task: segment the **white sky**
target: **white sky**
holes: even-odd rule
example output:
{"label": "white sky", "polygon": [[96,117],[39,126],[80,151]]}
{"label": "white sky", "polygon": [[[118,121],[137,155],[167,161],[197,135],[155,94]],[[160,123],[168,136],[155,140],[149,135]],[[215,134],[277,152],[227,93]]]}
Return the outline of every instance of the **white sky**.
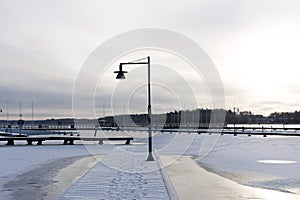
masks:
{"label": "white sky", "polygon": [[[291,111],[300,110],[300,78],[300,61],[299,57],[300,47],[300,2],[296,0],[235,0],[145,1],[140,0],[124,1],[109,0],[111,1],[47,0],[0,0],[0,98],[0,106],[6,112],[6,101],[8,101],[11,118],[16,118],[19,108],[19,101],[22,100],[24,116],[30,118],[31,102],[34,101],[36,117],[53,117],[72,116],[72,96],[73,84],[80,69],[85,60],[92,51],[103,42],[115,35],[138,28],[159,28],[172,30],[185,35],[199,44],[207,53],[215,64],[223,81],[226,95],[226,108],[238,107],[242,110],[248,110],[267,115],[274,111]],[[0,115],[2,119],[6,118],[5,112]],[[203,102],[204,106],[209,104]]]}

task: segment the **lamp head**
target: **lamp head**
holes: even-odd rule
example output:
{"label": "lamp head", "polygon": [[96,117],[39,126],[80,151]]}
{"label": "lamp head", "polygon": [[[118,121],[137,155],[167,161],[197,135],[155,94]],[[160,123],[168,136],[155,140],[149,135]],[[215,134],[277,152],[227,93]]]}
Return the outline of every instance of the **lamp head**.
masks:
{"label": "lamp head", "polygon": [[114,73],[117,73],[116,79],[125,79],[125,73],[129,73],[127,71],[123,71],[122,68],[122,64],[120,64],[119,67],[119,71],[114,71]]}
{"label": "lamp head", "polygon": [[127,73],[127,71],[116,71],[113,73],[117,73],[116,79],[125,79],[125,73]]}

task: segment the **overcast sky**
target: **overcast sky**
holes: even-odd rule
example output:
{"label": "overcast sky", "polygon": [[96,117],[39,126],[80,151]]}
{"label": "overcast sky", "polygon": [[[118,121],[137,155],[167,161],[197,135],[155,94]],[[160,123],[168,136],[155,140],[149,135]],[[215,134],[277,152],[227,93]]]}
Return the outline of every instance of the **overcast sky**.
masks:
{"label": "overcast sky", "polygon": [[[124,32],[141,28],[155,28],[168,29],[183,34],[196,42],[203,48],[214,63],[220,74],[225,91],[226,109],[231,109],[235,106],[243,110],[250,110],[256,113],[267,115],[274,111],[291,111],[300,110],[300,61],[299,57],[300,47],[300,2],[296,0],[229,0],[151,1],[133,0],[129,1],[73,0],[0,0],[0,106],[3,110],[0,119],[6,119],[6,102],[9,102],[10,119],[17,118],[20,99],[22,103],[22,111],[25,118],[31,118],[31,102],[34,102],[35,117],[72,117],[72,93],[75,80],[84,62],[94,49],[110,38]],[[161,108],[176,109],[176,102],[170,107],[162,90],[157,89],[157,93],[162,92],[154,98],[157,109]],[[105,91],[101,91],[102,86],[97,87],[97,92],[102,95],[96,101],[106,100],[97,103],[99,111],[109,103],[109,97],[105,97]],[[137,113],[143,100],[138,100],[131,104],[129,110]],[[197,106],[210,107],[207,102],[198,102]],[[181,103],[181,107],[190,108],[189,101]],[[109,113],[108,107],[105,112]]]}

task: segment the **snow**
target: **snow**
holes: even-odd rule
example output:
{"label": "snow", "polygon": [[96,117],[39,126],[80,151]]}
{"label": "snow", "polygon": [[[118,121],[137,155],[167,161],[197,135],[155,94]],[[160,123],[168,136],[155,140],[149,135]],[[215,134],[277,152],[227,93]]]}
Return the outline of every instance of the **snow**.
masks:
{"label": "snow", "polygon": [[[190,134],[185,133],[177,134],[164,133],[156,135],[153,142],[154,146],[160,155],[186,155],[196,157],[200,165],[211,171],[215,172],[223,176],[234,180],[240,183],[247,185],[283,191],[288,191],[292,192],[294,188],[300,188],[300,159],[299,155],[300,151],[300,137],[270,136],[266,137],[258,136],[253,136],[249,137],[245,135],[237,136],[228,135]],[[270,160],[274,162],[262,162]]]}
{"label": "snow", "polygon": [[[291,189],[300,187],[300,157],[298,156],[300,151],[300,145],[299,147],[300,138],[296,137],[269,137],[265,138],[261,137],[255,137],[239,136],[235,137],[231,136],[222,136],[212,152],[208,156],[203,159],[199,159],[199,162],[226,177],[231,178],[241,183],[248,185],[272,189],[284,191],[289,191]],[[273,161],[271,162],[265,162],[267,161]]]}
{"label": "snow", "polygon": [[[300,138],[296,137],[275,137],[249,136],[216,135],[188,133],[160,133],[156,132],[153,137],[153,146],[157,155],[184,155],[193,156],[201,166],[209,170],[246,185],[273,189],[283,191],[291,191],[295,192],[295,188],[300,188],[300,159],[299,155],[300,151]],[[50,144],[38,146],[34,145],[32,146],[20,145],[10,146],[0,145],[0,157],[1,161],[0,172],[0,187],[18,174],[31,170],[40,165],[56,159],[83,155],[96,154],[107,155],[94,168],[77,182],[67,191],[66,196],[71,193],[67,192],[78,190],[79,184],[88,184],[86,177],[90,176],[103,181],[103,191],[98,191],[106,195],[110,194],[109,198],[114,198],[116,194],[112,192],[120,190],[126,194],[128,198],[146,198],[151,188],[156,188],[158,196],[164,198],[167,193],[156,161],[151,164],[146,162],[148,147],[148,140],[147,133],[143,132],[104,132],[97,135],[117,135],[121,134],[136,137],[131,146],[121,145],[115,143],[111,144],[99,145],[88,143],[84,145],[58,145]],[[118,184],[118,182],[124,183],[125,179],[127,185],[122,189],[122,184]],[[277,162],[262,162],[260,161],[283,161],[283,163]],[[93,135],[94,132],[81,134],[83,137],[87,134]],[[121,172],[117,179],[114,175]],[[100,171],[106,173],[96,173]],[[135,186],[140,189],[136,190]]]}
{"label": "snow", "polygon": [[123,146],[118,148],[114,149],[112,153],[108,155],[84,176],[67,190],[65,194],[61,198],[61,200],[72,199],[114,199],[169,199],[168,193],[158,164],[154,161],[146,161],[143,154],[128,154]]}

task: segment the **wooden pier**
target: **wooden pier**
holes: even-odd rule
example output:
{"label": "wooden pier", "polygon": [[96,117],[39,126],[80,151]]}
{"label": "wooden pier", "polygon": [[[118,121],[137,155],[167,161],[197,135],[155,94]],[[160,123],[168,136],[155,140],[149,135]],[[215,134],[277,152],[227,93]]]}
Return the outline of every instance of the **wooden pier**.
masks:
{"label": "wooden pier", "polygon": [[14,145],[15,143],[15,141],[26,141],[28,145],[32,145],[34,143],[32,142],[37,142],[37,145],[43,145],[41,144],[45,141],[63,141],[63,143],[61,144],[68,145],[74,145],[74,141],[97,141],[102,145],[104,141],[125,141],[125,145],[129,145],[131,140],[133,140],[133,137],[89,137],[69,136],[45,136],[25,137],[11,136],[9,137],[2,137],[1,136],[0,141],[7,141],[6,145]]}

